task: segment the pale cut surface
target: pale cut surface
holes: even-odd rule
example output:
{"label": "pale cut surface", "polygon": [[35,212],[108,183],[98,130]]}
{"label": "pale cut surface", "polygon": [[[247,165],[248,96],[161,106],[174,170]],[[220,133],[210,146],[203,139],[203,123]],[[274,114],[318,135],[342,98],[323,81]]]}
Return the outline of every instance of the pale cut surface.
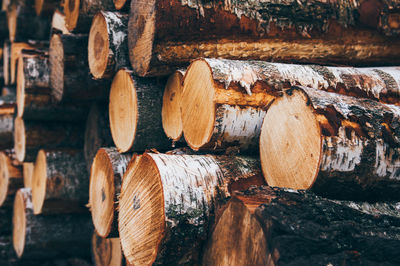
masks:
{"label": "pale cut surface", "polygon": [[114,197],[115,193],[114,174],[113,167],[105,150],[100,149],[94,158],[91,170],[89,194],[89,201],[91,208],[92,219],[95,228],[99,236],[106,237],[110,233],[111,227],[114,217]]}
{"label": "pale cut surface", "polygon": [[109,111],[110,127],[113,140],[120,153],[126,152],[131,148],[134,142],[136,131],[138,109],[136,92],[133,81],[129,73],[123,69],[118,71],[112,82],[110,93],[109,106]]}
{"label": "pale cut surface", "polygon": [[60,35],[54,34],[50,41],[49,55],[50,71],[50,82],[52,89],[52,95],[57,102],[61,101],[63,97],[64,83],[64,50],[62,41]]}
{"label": "pale cut surface", "polygon": [[64,4],[65,20],[66,28],[70,31],[74,30],[77,24],[79,16],[80,0],[65,0]]}
{"label": "pale cut surface", "polygon": [[167,137],[175,141],[179,140],[182,135],[182,131],[181,104],[182,80],[183,77],[181,72],[177,71],[171,75],[166,84],[163,96],[162,115],[162,123],[164,131]]}
{"label": "pale cut surface", "polygon": [[25,244],[26,226],[26,208],[24,198],[20,190],[16,193],[16,194],[14,202],[13,211],[13,246],[16,253],[19,258],[22,256],[24,249]]}
{"label": "pale cut surface", "polygon": [[42,210],[43,204],[45,199],[47,179],[47,168],[46,155],[43,149],[38,152],[34,168],[32,187],[32,198],[34,214],[40,214]]}
{"label": "pale cut surface", "polygon": [[23,171],[24,187],[27,188],[32,188],[32,183],[34,167],[34,163],[28,162],[24,162],[23,165]]}
{"label": "pale cut surface", "polygon": [[116,9],[117,10],[121,10],[124,6],[127,0],[114,0],[114,5]]}
{"label": "pale cut surface", "polygon": [[294,91],[292,96],[286,95],[273,103],[267,112],[261,129],[260,140],[260,157],[263,174],[269,186],[274,186],[291,188],[296,189],[309,189],[315,181],[319,170],[319,164],[322,151],[322,143],[321,130],[317,120],[317,117],[312,107],[307,104],[308,100],[305,94],[298,91]]}
{"label": "pale cut surface", "polygon": [[24,160],[25,156],[26,139],[25,132],[25,127],[23,119],[19,117],[16,117],[14,121],[14,149],[17,160],[21,162]]}
{"label": "pale cut surface", "polygon": [[3,152],[0,152],[0,206],[3,204],[7,197],[8,188],[9,180],[9,174],[8,165],[7,161],[8,161],[7,155]]}
{"label": "pale cut surface", "polygon": [[155,163],[149,155],[143,155],[135,161],[136,167],[129,167],[124,176],[121,195],[119,204],[119,230],[122,249],[128,262],[134,265],[150,265],[155,261],[159,245],[165,229],[165,213],[162,187],[160,175]]}
{"label": "pale cut surface", "polygon": [[250,212],[243,203],[238,200],[231,200],[218,222],[210,238],[204,253],[202,266],[211,265],[219,266],[226,265],[248,266],[259,265],[267,265],[268,257],[266,236],[260,224],[255,217]]}
{"label": "pale cut surface", "polygon": [[92,239],[92,248],[94,256],[94,261],[96,266],[119,266],[123,265],[123,257],[120,243],[119,238],[104,238],[97,236],[94,231]]}
{"label": "pale cut surface", "polygon": [[8,7],[7,14],[7,19],[9,34],[9,38],[11,42],[14,42],[15,37],[16,33],[17,23],[17,8],[16,4],[12,4],[12,5]]}
{"label": "pale cut surface", "polygon": [[88,48],[88,59],[90,71],[95,78],[102,78],[107,68],[108,63],[109,49],[109,44],[107,24],[105,19],[102,13],[98,13],[93,19],[89,35]]}
{"label": "pale cut surface", "polygon": [[200,148],[211,139],[214,127],[215,119],[215,105],[214,100],[215,92],[214,83],[211,70],[206,61],[202,60],[196,60],[188,69],[185,76],[181,103],[183,131],[185,139],[188,144],[192,149],[197,150]]}
{"label": "pale cut surface", "polygon": [[11,44],[6,41],[5,41],[3,45],[3,71],[4,81],[4,85],[9,85],[10,80],[9,76],[10,58],[11,55],[10,54]]}
{"label": "pale cut surface", "polygon": [[17,116],[21,118],[24,112],[25,96],[25,81],[23,65],[23,58],[21,55],[18,60],[17,80],[16,84],[17,84],[16,90],[17,110]]}

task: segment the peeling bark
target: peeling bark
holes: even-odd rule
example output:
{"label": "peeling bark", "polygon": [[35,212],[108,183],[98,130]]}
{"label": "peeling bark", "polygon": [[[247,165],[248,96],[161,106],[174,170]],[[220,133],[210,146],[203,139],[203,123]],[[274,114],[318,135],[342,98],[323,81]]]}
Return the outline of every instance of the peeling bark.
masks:
{"label": "peeling bark", "polygon": [[385,23],[379,23],[388,15],[394,20],[388,9],[392,1],[337,1],[333,2],[313,1],[228,1],[154,0],[150,1],[132,0],[131,2],[128,40],[131,64],[135,73],[141,76],[164,75],[198,57],[215,57],[246,60],[251,59],[259,59],[271,61],[343,64],[362,64],[366,65],[399,62],[399,53],[387,44],[399,41],[379,34]]}

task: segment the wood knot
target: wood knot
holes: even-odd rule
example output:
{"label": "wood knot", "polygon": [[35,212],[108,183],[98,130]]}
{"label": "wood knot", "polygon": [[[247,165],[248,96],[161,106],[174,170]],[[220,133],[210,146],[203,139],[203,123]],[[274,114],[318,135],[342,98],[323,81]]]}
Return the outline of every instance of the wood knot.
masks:
{"label": "wood knot", "polygon": [[102,202],[104,202],[106,198],[106,197],[104,189],[104,188],[103,186],[101,190],[101,194]]}
{"label": "wood knot", "polygon": [[95,39],[95,47],[94,45],[95,56],[96,60],[99,60],[102,52],[103,50],[104,45],[104,41],[100,33],[101,32],[96,32]]}
{"label": "wood knot", "polygon": [[133,209],[136,210],[140,208],[140,201],[139,197],[135,195],[133,199]]}

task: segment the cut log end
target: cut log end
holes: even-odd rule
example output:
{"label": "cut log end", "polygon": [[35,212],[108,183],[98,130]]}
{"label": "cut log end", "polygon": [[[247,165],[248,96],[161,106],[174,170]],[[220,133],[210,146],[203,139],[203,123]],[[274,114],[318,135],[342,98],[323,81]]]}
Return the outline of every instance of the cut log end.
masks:
{"label": "cut log end", "polygon": [[112,164],[107,153],[104,149],[100,149],[97,153],[94,159],[91,170],[89,194],[89,202],[91,207],[92,219],[96,230],[99,236],[106,237],[109,235],[114,219],[114,204],[115,194],[114,173]]}
{"label": "cut log end", "polygon": [[44,150],[39,150],[34,167],[33,177],[32,182],[32,196],[33,208],[34,214],[39,214],[42,212],[42,208],[44,203],[46,193],[47,173],[47,166],[46,155]]}
{"label": "cut log end", "polygon": [[211,70],[208,64],[205,60],[197,60],[191,64],[186,73],[184,81],[181,104],[183,129],[185,140],[192,149],[197,150],[205,144],[211,139],[214,127],[215,119],[215,107],[214,100],[215,92],[214,83]]}
{"label": "cut log end", "polygon": [[119,238],[104,238],[100,237],[95,233],[93,233],[92,242],[92,248],[93,258],[95,265],[100,266],[106,266],[110,265],[115,266],[119,266],[123,265],[123,261],[124,261],[120,243]]}
{"label": "cut log end", "polygon": [[34,167],[34,163],[28,162],[24,163],[23,164],[23,171],[24,187],[27,188],[32,188],[32,183]]}
{"label": "cut log end", "polygon": [[127,0],[114,0],[113,3],[114,1],[114,6],[116,10],[120,10],[124,8],[126,4],[127,5],[128,5]]}
{"label": "cut log end", "polygon": [[65,20],[66,27],[69,31],[73,31],[76,27],[78,23],[79,15],[80,4],[80,0],[65,0],[64,4]]}
{"label": "cut log end", "polygon": [[26,226],[26,214],[27,210],[26,209],[27,199],[30,195],[30,189],[26,188],[18,190],[16,194],[14,202],[13,211],[13,246],[18,258],[21,258],[23,254],[25,244]]}
{"label": "cut log end", "polygon": [[167,136],[174,141],[178,141],[182,136],[183,129],[182,129],[181,106],[181,98],[182,88],[183,76],[181,71],[176,71],[168,80],[165,88],[163,96],[162,115],[162,122],[164,131]]}
{"label": "cut log end", "polygon": [[50,64],[50,83],[52,87],[52,96],[57,102],[61,101],[63,97],[64,85],[64,50],[62,41],[60,35],[54,34],[51,39],[50,42],[49,60]]}
{"label": "cut log end", "polygon": [[35,7],[36,15],[39,16],[41,15],[44,3],[45,0],[35,0]]}
{"label": "cut log end", "polygon": [[9,40],[12,42],[14,42],[16,34],[17,24],[17,17],[18,15],[17,10],[17,6],[16,4],[12,4],[8,7],[7,14],[7,19],[9,34]]}
{"label": "cut log end", "polygon": [[23,119],[19,117],[16,117],[14,121],[14,149],[17,161],[23,162],[25,157],[26,149],[26,142],[25,127]]}
{"label": "cut log end", "polygon": [[268,260],[266,236],[261,225],[250,211],[241,201],[234,198],[228,204],[217,224],[207,244],[203,257],[203,265],[274,265],[272,260]]}
{"label": "cut log end", "polygon": [[267,183],[271,186],[287,187],[295,189],[309,189],[313,184],[318,174],[322,148],[322,143],[321,130],[316,115],[305,94],[299,91],[294,91],[293,94],[285,96],[273,103],[265,116],[261,131],[260,140],[260,158],[264,176]]}
{"label": "cut log end", "polygon": [[8,165],[7,161],[8,161],[7,155],[3,152],[0,152],[0,207],[4,203],[7,197],[7,195],[9,180],[10,177],[8,169]]}
{"label": "cut log end", "polygon": [[110,94],[109,115],[111,133],[116,146],[120,152],[127,152],[132,146],[135,138],[138,115],[138,106],[135,85],[130,74],[127,70],[123,69],[118,71],[112,82]]}
{"label": "cut log end", "polygon": [[17,112],[17,116],[20,117],[24,116],[23,115],[25,102],[25,80],[23,62],[23,56],[20,56],[18,60],[17,80],[16,83],[17,84],[16,89]]}
{"label": "cut log end", "polygon": [[94,77],[99,79],[103,77],[107,69],[109,56],[109,45],[108,28],[106,20],[102,12],[99,12],[93,19],[89,35],[88,50],[88,59],[90,71]]}
{"label": "cut log end", "polygon": [[[133,264],[150,265],[155,261],[159,244],[163,235],[165,224],[165,214],[161,178],[156,165],[151,156],[145,154],[138,159],[134,166],[131,165],[125,174],[119,206],[119,230],[122,248],[128,262]],[[140,168],[135,166],[140,165]]]}

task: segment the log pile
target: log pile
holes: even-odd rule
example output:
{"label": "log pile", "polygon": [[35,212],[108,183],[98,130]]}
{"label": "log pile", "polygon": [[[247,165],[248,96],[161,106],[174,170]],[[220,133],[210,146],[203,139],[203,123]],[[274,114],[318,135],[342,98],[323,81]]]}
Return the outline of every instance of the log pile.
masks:
{"label": "log pile", "polygon": [[376,1],[291,1],[93,0],[3,0],[0,15],[1,64],[0,71],[0,265],[349,265],[396,265],[400,264],[400,74],[400,5],[394,0]]}

